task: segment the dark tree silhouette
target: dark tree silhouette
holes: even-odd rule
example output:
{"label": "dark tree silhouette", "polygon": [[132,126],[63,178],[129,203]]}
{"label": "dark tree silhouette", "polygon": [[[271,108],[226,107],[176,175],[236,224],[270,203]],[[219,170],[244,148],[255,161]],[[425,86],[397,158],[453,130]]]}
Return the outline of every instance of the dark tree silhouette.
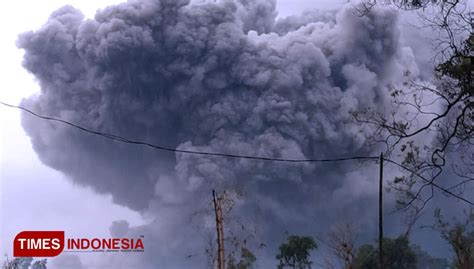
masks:
{"label": "dark tree silhouette", "polygon": [[355,253],[354,234],[353,228],[350,224],[334,225],[328,233],[326,245],[328,246],[329,250],[333,256],[342,261],[344,269],[353,269],[353,262],[355,257]]}
{"label": "dark tree silhouette", "polygon": [[[366,0],[358,7],[362,15],[369,13],[375,5],[388,5],[405,10],[416,10],[421,19],[421,27],[430,27],[439,34],[432,42],[436,52],[434,60],[438,63],[434,69],[434,80],[423,83],[407,71],[403,85],[391,86],[392,106],[389,113],[370,107],[352,113],[356,121],[374,127],[374,131],[370,139],[373,145],[385,145],[385,156],[395,156],[401,159],[403,165],[412,171],[395,178],[389,186],[397,192],[398,208],[407,212],[407,236],[426,205],[434,196],[434,185],[443,176],[451,180],[447,184],[443,183],[449,191],[462,195],[465,185],[474,182],[474,157],[473,152],[474,136],[474,110],[473,59],[474,52],[473,13],[468,9],[466,0],[444,0],[420,1],[410,0],[386,1]],[[423,176],[424,182],[419,181],[419,175]]]}
{"label": "dark tree silhouette", "polygon": [[459,269],[470,269],[474,268],[474,211],[465,212],[465,220],[463,221],[456,219],[450,222],[445,220],[445,219],[438,208],[435,212],[435,217],[436,221],[434,225],[430,227],[439,232],[442,238],[446,240],[451,246],[455,254],[455,258],[453,267]]}
{"label": "dark tree silhouette", "polygon": [[[408,238],[404,236],[401,236],[395,239],[384,238],[384,269],[416,269],[416,256],[413,250],[411,249]],[[359,249],[355,258],[353,268],[358,269],[379,269],[379,250],[371,245],[362,245]]]}
{"label": "dark tree silhouette", "polygon": [[279,252],[276,257],[279,261],[278,269],[289,268],[302,269],[311,268],[312,262],[309,260],[311,251],[317,249],[317,245],[315,241],[312,237],[291,235],[287,238],[287,242],[280,245]]}
{"label": "dark tree silhouette", "polygon": [[24,258],[17,258],[11,259],[11,260],[7,257],[3,264],[1,268],[4,269],[47,269],[47,261],[46,259],[38,260],[34,261],[33,258],[28,258],[30,257]]}

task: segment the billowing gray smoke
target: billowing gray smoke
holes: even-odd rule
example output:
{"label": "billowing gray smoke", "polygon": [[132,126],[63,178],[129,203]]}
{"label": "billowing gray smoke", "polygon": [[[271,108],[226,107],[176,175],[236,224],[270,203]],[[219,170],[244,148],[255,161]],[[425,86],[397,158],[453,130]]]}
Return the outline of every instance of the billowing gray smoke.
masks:
{"label": "billowing gray smoke", "polygon": [[[42,29],[20,35],[18,46],[25,50],[24,65],[38,79],[42,92],[23,101],[23,105],[41,114],[61,118],[91,129],[174,148],[281,158],[323,158],[369,154],[365,141],[365,134],[351,124],[350,111],[368,106],[383,107],[388,93],[387,85],[399,79],[403,70],[414,64],[409,52],[401,49],[396,15],[389,11],[376,9],[366,17],[359,17],[349,5],[336,13],[319,14],[313,13],[276,20],[275,0],[225,0],[209,3],[193,4],[186,0],[143,0],[130,2],[100,10],[93,19],[87,19],[76,9],[67,6],[54,12]],[[115,142],[60,125],[35,119],[24,115],[23,124],[38,155],[45,164],[66,174],[75,182],[112,195],[115,202],[156,217],[154,223],[141,227],[121,226],[121,233],[144,234],[147,241],[145,257],[136,257],[142,268],[201,268],[206,264],[185,255],[203,253],[207,243],[198,230],[212,228],[212,216],[194,213],[210,209],[210,192],[212,188],[237,195],[234,211],[246,227],[254,227],[258,240],[267,244],[270,259],[276,243],[285,237],[285,232],[313,234],[329,223],[339,220],[351,221],[370,215],[375,189],[375,170],[356,163],[322,164],[289,164],[176,154]]]}

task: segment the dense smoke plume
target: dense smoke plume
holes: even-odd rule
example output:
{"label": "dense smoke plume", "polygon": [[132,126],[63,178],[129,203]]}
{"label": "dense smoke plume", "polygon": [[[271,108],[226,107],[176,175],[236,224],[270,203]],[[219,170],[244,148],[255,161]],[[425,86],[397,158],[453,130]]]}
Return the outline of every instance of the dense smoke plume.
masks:
{"label": "dense smoke plume", "polygon": [[[367,16],[361,18],[350,5],[337,12],[309,12],[300,16],[278,19],[274,0],[227,0],[205,3],[191,3],[185,0],[140,0],[109,7],[98,12],[94,19],[85,19],[81,12],[69,6],[56,10],[39,30],[22,34],[17,45],[25,50],[24,65],[37,79],[41,87],[41,93],[24,100],[23,105],[41,114],[63,119],[91,129],[173,148],[280,158],[326,158],[371,154],[366,144],[366,132],[351,123],[350,111],[371,106],[382,111],[388,101],[388,85],[400,81],[404,70],[410,69],[414,75],[418,72],[410,49],[401,47],[396,14],[389,10],[375,9]],[[110,229],[116,233],[145,235],[147,250],[142,256],[126,257],[126,262],[144,268],[201,268],[205,266],[203,254],[207,243],[199,233],[213,227],[210,208],[211,188],[235,196],[233,214],[257,235],[255,241],[268,245],[262,256],[272,259],[276,243],[285,237],[285,232],[313,234],[335,221],[367,220],[367,226],[375,222],[372,210],[376,187],[376,173],[373,166],[352,162],[332,164],[289,164],[169,153],[111,141],[60,125],[23,115],[23,125],[43,163],[66,174],[75,183],[91,187],[98,192],[111,194],[115,202],[154,217],[155,221],[142,227],[129,227],[128,223],[116,222]],[[117,255],[106,263],[121,262]],[[185,257],[196,253],[194,259]]]}

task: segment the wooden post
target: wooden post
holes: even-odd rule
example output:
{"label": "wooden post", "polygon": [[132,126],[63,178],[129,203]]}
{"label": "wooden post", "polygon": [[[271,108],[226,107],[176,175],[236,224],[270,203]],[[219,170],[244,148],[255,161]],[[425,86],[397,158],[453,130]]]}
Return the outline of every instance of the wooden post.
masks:
{"label": "wooden post", "polygon": [[380,166],[379,171],[379,243],[379,268],[382,269],[384,268],[383,255],[383,153],[381,153],[380,156],[379,162]]}
{"label": "wooden post", "polygon": [[225,261],[224,240],[223,218],[221,203],[221,200],[216,194],[215,190],[213,190],[213,202],[215,211],[216,223],[217,238],[218,250],[217,257],[218,265],[217,269],[225,269]]}

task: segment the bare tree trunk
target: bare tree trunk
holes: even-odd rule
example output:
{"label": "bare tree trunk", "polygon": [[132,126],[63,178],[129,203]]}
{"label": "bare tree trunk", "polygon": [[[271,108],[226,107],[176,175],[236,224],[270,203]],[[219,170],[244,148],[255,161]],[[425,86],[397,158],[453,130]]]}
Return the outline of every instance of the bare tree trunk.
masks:
{"label": "bare tree trunk", "polygon": [[221,199],[217,197],[215,190],[213,190],[213,202],[215,211],[216,223],[217,238],[218,250],[218,257],[217,255],[218,263],[218,269],[225,269],[225,261],[224,240],[223,218],[221,203]]}

